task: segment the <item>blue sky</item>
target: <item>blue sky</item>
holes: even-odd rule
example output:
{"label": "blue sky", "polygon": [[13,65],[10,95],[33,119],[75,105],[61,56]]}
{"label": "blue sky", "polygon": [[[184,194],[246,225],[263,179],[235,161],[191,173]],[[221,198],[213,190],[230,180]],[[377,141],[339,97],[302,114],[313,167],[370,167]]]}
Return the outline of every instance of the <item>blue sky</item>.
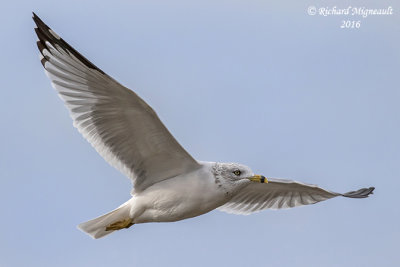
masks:
{"label": "blue sky", "polygon": [[[340,29],[341,17],[308,16],[306,12],[308,6],[327,6],[323,1],[286,1],[279,4],[265,1],[101,1],[18,1],[2,3],[2,15],[0,19],[2,91],[0,110],[2,115],[0,165],[0,266],[285,266],[399,266],[400,215],[398,189],[400,185],[400,89],[399,85],[400,53],[400,6],[392,1],[335,1],[336,6],[365,6],[369,8],[393,7],[395,15],[362,19],[360,29]],[[342,192],[375,185],[375,194],[364,200],[338,198],[314,205],[282,211],[266,211],[248,216],[236,216],[215,211],[199,217],[174,223],[154,223],[138,225],[100,240],[94,240],[76,229],[76,225],[113,209],[129,198],[130,181],[106,163],[73,127],[67,111],[51,86],[39,61],[31,14],[33,10],[62,37],[99,67],[126,86],[134,90],[152,106],[176,138],[198,160],[245,163],[264,176],[286,178],[316,184],[333,191]]]}

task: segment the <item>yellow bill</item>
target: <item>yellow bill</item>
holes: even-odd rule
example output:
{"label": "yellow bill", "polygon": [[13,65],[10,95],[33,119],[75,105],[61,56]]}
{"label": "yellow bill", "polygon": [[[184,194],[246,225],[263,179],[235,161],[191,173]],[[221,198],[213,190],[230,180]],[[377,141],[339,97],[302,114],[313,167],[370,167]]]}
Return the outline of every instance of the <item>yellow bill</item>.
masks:
{"label": "yellow bill", "polygon": [[255,175],[253,176],[252,176],[248,178],[250,181],[262,183],[268,183],[268,182],[267,178],[261,175]]}

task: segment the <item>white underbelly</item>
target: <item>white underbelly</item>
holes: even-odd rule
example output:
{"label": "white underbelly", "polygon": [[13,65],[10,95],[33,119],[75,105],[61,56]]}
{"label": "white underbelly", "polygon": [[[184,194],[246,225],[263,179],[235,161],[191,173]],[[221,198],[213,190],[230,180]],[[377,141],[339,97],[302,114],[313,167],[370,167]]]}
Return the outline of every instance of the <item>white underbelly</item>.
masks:
{"label": "white underbelly", "polygon": [[193,217],[206,213],[224,204],[227,200],[224,194],[215,183],[213,177],[206,178],[202,177],[178,177],[167,180],[149,188],[135,196],[137,202],[136,209],[141,211],[137,215],[133,210],[133,219],[135,223],[158,222],[169,222],[176,221]]}
{"label": "white underbelly", "polygon": [[170,222],[177,221],[198,216],[208,212],[214,209],[220,205],[211,205],[207,207],[201,207],[195,206],[189,207],[185,205],[173,205],[165,207],[161,207],[147,208],[135,221],[135,223],[158,222]]}

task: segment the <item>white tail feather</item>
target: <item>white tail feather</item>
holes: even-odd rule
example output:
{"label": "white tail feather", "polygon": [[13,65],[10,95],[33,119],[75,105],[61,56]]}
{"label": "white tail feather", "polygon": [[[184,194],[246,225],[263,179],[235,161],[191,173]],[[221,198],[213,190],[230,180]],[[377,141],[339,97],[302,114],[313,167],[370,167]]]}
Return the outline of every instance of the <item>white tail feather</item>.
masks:
{"label": "white tail feather", "polygon": [[124,220],[129,218],[130,210],[131,206],[129,200],[116,209],[106,214],[78,225],[78,229],[86,233],[92,237],[92,238],[97,239],[105,236],[115,231],[113,230],[106,231],[106,227],[111,224],[118,221]]}

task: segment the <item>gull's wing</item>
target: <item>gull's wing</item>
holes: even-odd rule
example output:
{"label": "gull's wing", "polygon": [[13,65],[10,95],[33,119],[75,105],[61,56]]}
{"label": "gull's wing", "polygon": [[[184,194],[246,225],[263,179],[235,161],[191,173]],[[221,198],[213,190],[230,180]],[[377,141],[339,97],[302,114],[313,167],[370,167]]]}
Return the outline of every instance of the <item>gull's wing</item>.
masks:
{"label": "gull's wing", "polygon": [[41,54],[41,62],[53,85],[69,110],[75,126],[105,160],[127,176],[132,179],[135,190],[140,191],[153,184],[171,177],[197,169],[201,166],[185,151],[164,126],[152,108],[143,101],[139,96],[110,77],[80,54],[54,32],[39,18],[33,13],[33,19],[37,26],[35,30],[39,40],[37,44]]}
{"label": "gull's wing", "polygon": [[332,198],[337,196],[341,196],[353,198],[365,198],[373,192],[374,188],[372,187],[350,192],[343,194],[332,192],[321,188],[315,185],[311,185],[289,180],[268,178],[268,183],[252,183],[241,190],[228,202],[224,205],[218,208],[219,210],[230,213],[247,215],[248,214],[266,209],[273,209],[290,208],[305,205],[312,204]]}

